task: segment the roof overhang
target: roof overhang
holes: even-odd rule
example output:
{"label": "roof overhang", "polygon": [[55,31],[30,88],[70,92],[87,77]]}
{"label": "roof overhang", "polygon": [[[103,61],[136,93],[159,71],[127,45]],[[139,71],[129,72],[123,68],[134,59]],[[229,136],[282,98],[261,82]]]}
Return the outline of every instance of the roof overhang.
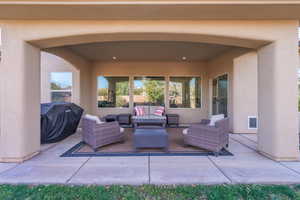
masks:
{"label": "roof overhang", "polygon": [[153,0],[149,1],[127,0],[115,0],[111,1],[97,0],[62,0],[27,0],[9,1],[0,0],[0,19],[7,19],[12,20],[16,19],[49,20],[67,19],[70,20],[89,20],[120,19],[124,20],[131,19],[168,19],[172,20],[177,19],[185,19],[190,20],[197,19],[213,19],[236,20],[249,20],[262,19],[266,20],[275,19],[300,19],[300,0],[211,0]]}

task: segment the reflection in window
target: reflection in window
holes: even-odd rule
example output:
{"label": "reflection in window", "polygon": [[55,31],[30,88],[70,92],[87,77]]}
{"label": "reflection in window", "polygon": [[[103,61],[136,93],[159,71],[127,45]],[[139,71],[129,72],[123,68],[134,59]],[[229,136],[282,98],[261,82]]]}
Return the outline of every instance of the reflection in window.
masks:
{"label": "reflection in window", "polygon": [[169,88],[169,100],[170,108],[200,108],[201,106],[201,78],[199,77],[170,77]]}
{"label": "reflection in window", "polygon": [[52,71],[50,81],[51,79],[51,101],[54,102],[71,102],[72,100],[72,72],[53,72]]}
{"label": "reflection in window", "polygon": [[98,79],[98,90],[97,88],[98,96],[98,107],[129,107],[129,77],[109,77],[99,76]]}
{"label": "reflection in window", "polygon": [[159,105],[164,106],[164,97],[165,85],[165,81],[164,77],[135,77],[134,80],[134,92],[133,90],[134,98],[134,105]]}

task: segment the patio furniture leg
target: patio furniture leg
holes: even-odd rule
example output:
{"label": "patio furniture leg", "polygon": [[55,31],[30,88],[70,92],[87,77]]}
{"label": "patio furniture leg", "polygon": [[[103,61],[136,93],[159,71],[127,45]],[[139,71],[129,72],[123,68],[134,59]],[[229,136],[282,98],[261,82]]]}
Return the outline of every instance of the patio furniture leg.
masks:
{"label": "patio furniture leg", "polygon": [[185,148],[189,146],[189,145],[185,143],[184,142],[183,147],[185,147]]}

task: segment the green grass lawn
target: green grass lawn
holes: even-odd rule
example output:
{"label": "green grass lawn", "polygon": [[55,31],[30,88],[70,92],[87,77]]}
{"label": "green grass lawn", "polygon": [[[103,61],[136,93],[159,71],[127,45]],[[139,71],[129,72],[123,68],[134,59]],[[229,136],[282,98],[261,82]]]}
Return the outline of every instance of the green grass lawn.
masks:
{"label": "green grass lawn", "polygon": [[0,185],[0,200],[17,200],[21,199],[28,200],[50,200],[54,199],[63,200],[76,200],[83,199],[92,200],[96,199],[103,200],[110,199],[123,200],[135,200],[139,199],[156,200],[167,200],[171,199],[182,200],[194,200],[198,199],[205,200],[207,199],[212,200],[230,200],[235,199],[248,200],[252,200],[256,199],[261,200],[300,199],[300,186],[266,185],[228,185],[206,186],[201,185],[185,186],[152,186],[154,185],[134,186],[62,186],[58,185],[38,186],[16,185]]}

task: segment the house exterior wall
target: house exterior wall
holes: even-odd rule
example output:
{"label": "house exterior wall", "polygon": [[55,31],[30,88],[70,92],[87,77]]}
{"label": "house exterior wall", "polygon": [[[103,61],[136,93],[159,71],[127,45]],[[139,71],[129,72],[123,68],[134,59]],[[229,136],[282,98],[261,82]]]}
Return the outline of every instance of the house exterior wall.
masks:
{"label": "house exterior wall", "polygon": [[39,151],[39,126],[40,80],[39,53],[41,48],[53,47],[92,42],[135,40],[155,40],[205,42],[219,44],[224,44],[255,49],[258,53],[258,113],[260,121],[258,133],[259,137],[259,151],[276,160],[293,160],[298,159],[299,149],[297,106],[297,80],[296,73],[299,63],[297,55],[298,29],[298,20],[252,20],[238,20],[172,20],[144,21],[140,20],[122,21],[72,21],[68,20],[52,21],[36,21],[32,20],[0,21],[0,25],[2,29],[3,47],[3,60],[0,64],[0,112],[1,117],[0,134],[0,160],[17,161],[24,160]]}
{"label": "house exterior wall", "polygon": [[233,90],[233,100],[232,104],[233,120],[233,133],[257,133],[257,129],[248,129],[248,116],[254,116],[258,117],[258,105],[257,101],[258,97],[257,74],[258,63],[257,52],[250,52],[233,59],[233,76],[232,80]]}

